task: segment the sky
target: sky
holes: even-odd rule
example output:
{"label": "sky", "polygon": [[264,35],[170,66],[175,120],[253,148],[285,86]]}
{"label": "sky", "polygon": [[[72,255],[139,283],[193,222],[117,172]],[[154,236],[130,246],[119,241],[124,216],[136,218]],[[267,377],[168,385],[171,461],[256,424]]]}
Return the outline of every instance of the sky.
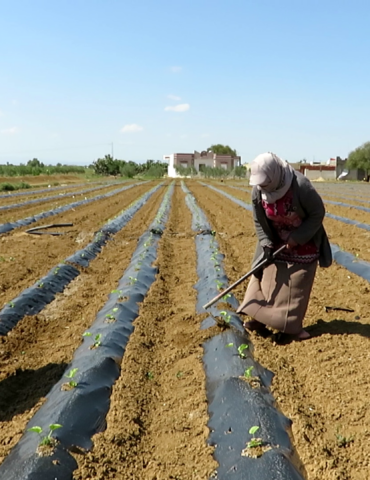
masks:
{"label": "sky", "polygon": [[334,156],[346,157],[350,151],[370,139],[370,32],[370,2],[365,0],[45,0],[0,0],[0,163],[25,163],[34,157],[48,164],[62,163],[88,165],[98,158],[113,152],[115,158],[140,162],[148,159],[161,160],[164,154],[201,151],[213,144],[228,144],[242,156],[242,162],[249,162],[260,153],[271,151],[291,162],[305,158],[309,161],[325,161]]}

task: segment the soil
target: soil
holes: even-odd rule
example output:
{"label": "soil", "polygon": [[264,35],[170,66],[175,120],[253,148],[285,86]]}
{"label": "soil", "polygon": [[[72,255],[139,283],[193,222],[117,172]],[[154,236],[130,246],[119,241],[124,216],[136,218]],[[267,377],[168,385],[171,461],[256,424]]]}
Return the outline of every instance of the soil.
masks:
{"label": "soil", "polygon": [[110,411],[107,417],[107,430],[94,437],[95,449],[84,457],[77,456],[80,467],[74,476],[74,480],[103,479],[138,479],[143,480],[166,479],[203,480],[208,478],[217,466],[212,457],[212,448],[205,445],[208,435],[207,423],[208,419],[201,345],[205,339],[214,334],[216,327],[208,331],[200,331],[199,327],[202,317],[195,314],[196,293],[193,286],[197,281],[195,245],[190,213],[185,205],[184,195],[179,184],[175,189],[169,222],[160,242],[156,264],[160,269],[157,278],[142,305],[123,360],[121,376],[113,388]]}
{"label": "soil", "polygon": [[[312,338],[303,342],[276,343],[273,336],[265,339],[255,334],[251,334],[256,359],[264,366],[275,373],[272,388],[279,409],[293,421],[293,441],[301,461],[306,469],[308,480],[364,480],[369,478],[370,464],[369,456],[370,448],[370,381],[365,373],[369,364],[370,314],[368,304],[369,284],[335,264],[328,269],[318,269],[307,315],[304,324]],[[189,187],[208,216],[220,245],[220,249],[226,256],[224,264],[231,283],[249,270],[256,243],[252,214],[219,194],[194,182],[189,183]],[[325,311],[325,306],[354,308],[355,312]],[[337,436],[338,432],[347,438],[353,436],[354,440],[342,447]],[[243,299],[245,285],[241,285],[235,292],[238,299]],[[348,226],[342,225],[343,233]]]}
{"label": "soil", "polygon": [[[62,189],[54,190],[50,189],[50,191],[40,193],[36,190],[31,190],[35,193],[28,193],[27,189],[21,192],[26,194],[19,196],[14,196],[10,194],[8,196],[0,198],[0,206],[9,206],[15,204],[23,203],[38,198],[46,199],[51,196],[62,196],[68,193],[78,192],[82,190],[86,190],[92,188],[99,187],[100,185],[96,183],[92,184],[86,183],[83,185],[79,184],[79,186],[73,185],[66,186]],[[120,186],[116,184],[116,189]],[[96,190],[97,194],[98,194],[100,190]],[[101,185],[102,189],[104,186],[102,183]],[[20,191],[16,192],[20,194]]]}
{"label": "soil", "polygon": [[[93,322],[97,313],[107,301],[107,295],[117,284],[127,266],[136,247],[138,238],[149,226],[156,214],[164,194],[164,189],[159,189],[126,226],[103,249],[101,253],[62,293],[38,315],[24,318],[6,337],[0,337],[0,463],[19,439],[28,421],[43,403],[45,396],[51,388],[62,376],[76,349],[81,343],[81,335]],[[95,210],[90,205],[90,214]]]}
{"label": "soil", "polygon": [[[45,196],[45,202],[18,207],[7,210],[0,211],[0,223],[6,223],[25,218],[39,213],[57,208],[64,205],[87,199],[110,192],[119,188],[120,186],[114,185],[83,194],[77,192],[74,196],[66,198],[62,196],[59,199],[49,200]],[[48,223],[52,223],[48,217]],[[79,191],[84,190],[84,188],[80,188]],[[43,198],[42,194],[40,198]]]}
{"label": "soil", "polygon": [[7,183],[16,184],[22,182],[24,182],[37,187],[44,185],[48,186],[49,184],[53,185],[61,183],[66,183],[70,184],[75,183],[82,183],[86,180],[84,176],[79,176],[72,174],[58,175],[40,175],[36,176],[30,175],[12,177],[0,176],[0,183]]}
{"label": "soil", "polygon": [[29,227],[18,228],[7,234],[0,236],[0,308],[15,297],[22,291],[33,284],[53,267],[76,251],[86,246],[93,238],[95,232],[109,220],[126,208],[134,201],[155,185],[154,181],[144,185],[139,185],[112,197],[89,204],[81,206],[54,217],[41,220],[31,226],[39,226],[52,223],[73,223],[73,227],[69,227],[62,229],[55,228],[54,231],[62,231],[67,232],[62,236],[41,235],[37,236],[24,233]]}
{"label": "soil", "polygon": [[[204,371],[202,365],[203,341],[219,331],[218,327],[200,331],[199,326],[204,317],[195,313],[196,292],[193,286],[197,281],[194,233],[191,229],[191,216],[185,204],[184,195],[177,181],[168,225],[159,243],[157,263],[160,272],[143,302],[123,359],[121,375],[113,388],[106,430],[94,437],[94,448],[89,454],[76,456],[79,467],[73,480],[139,479],[144,480],[206,480],[217,467],[207,443],[208,421]],[[291,438],[301,462],[305,467],[307,480],[368,480],[370,468],[370,381],[366,373],[369,362],[370,315],[368,306],[369,284],[334,263],[329,269],[318,269],[308,312],[304,323],[312,338],[302,342],[293,342],[275,335],[264,338],[251,334],[256,359],[275,374],[272,389],[278,408],[293,421]],[[6,337],[0,337],[0,463],[19,439],[28,421],[44,401],[51,387],[63,376],[75,350],[81,344],[81,335],[92,323],[129,263],[140,235],[147,229],[158,210],[165,189],[161,188],[121,231],[104,248],[99,256],[48,306],[39,315],[24,318]],[[11,300],[22,290],[31,285],[57,263],[90,241],[94,232],[110,218],[155,184],[151,183],[125,192],[118,196],[57,216],[58,221],[70,221],[76,225],[69,234],[62,237],[45,237],[31,238],[19,229],[0,238],[0,255],[6,259],[0,263],[2,292],[1,303]],[[256,243],[252,214],[221,195],[194,181],[186,180],[188,186],[207,215],[225,257],[224,265],[231,284],[249,270]],[[332,242],[341,243],[344,249],[365,249],[365,237],[359,243],[358,229],[332,220],[324,220]],[[234,289],[235,297],[242,300],[246,283]],[[326,310],[327,306],[353,309],[354,312]],[[237,189],[221,188],[240,198]]]}

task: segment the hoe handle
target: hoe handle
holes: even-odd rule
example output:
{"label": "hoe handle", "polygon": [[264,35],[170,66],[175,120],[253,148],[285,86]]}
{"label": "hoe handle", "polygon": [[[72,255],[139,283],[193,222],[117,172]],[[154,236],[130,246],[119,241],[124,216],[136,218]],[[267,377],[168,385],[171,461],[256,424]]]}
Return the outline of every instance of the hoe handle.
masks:
{"label": "hoe handle", "polygon": [[[209,302],[203,306],[204,310],[208,308],[218,301],[225,295],[228,293],[245,280],[258,271],[267,263],[270,261],[268,259],[264,259],[250,271],[244,275],[231,285],[215,297]],[[284,245],[278,249],[274,252],[272,256],[274,258],[286,248],[286,245]]]}

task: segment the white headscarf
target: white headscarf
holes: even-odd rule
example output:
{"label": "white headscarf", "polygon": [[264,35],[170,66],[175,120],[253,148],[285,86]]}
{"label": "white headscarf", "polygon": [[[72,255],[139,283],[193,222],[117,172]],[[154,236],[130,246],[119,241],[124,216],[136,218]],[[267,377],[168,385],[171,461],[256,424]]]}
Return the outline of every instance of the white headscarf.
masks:
{"label": "white headscarf", "polygon": [[288,163],[272,153],[268,152],[257,156],[252,162],[251,167],[250,185],[254,186],[256,185],[261,192],[262,199],[269,203],[274,203],[285,195],[289,189],[292,183],[294,170]]}

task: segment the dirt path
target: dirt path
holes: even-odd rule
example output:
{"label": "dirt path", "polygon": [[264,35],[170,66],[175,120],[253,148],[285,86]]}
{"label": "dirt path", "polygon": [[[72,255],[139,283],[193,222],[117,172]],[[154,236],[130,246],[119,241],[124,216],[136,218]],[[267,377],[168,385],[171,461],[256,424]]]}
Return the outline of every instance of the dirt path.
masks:
{"label": "dirt path", "polygon": [[[64,223],[73,223],[73,227],[65,229],[68,233],[61,236],[44,235],[40,236],[32,236],[24,232],[25,228],[13,231],[0,237],[0,307],[11,300],[23,290],[31,285],[50,270],[54,266],[76,251],[84,247],[92,240],[94,233],[110,219],[127,207],[136,199],[153,187],[155,183],[151,183],[132,188],[112,197],[68,211],[55,217],[42,220],[34,224],[41,225],[55,222]],[[155,194],[160,197],[161,192]]]}
{"label": "dirt path", "polygon": [[161,188],[121,231],[104,247],[100,256],[71,283],[69,287],[38,315],[24,318],[6,337],[0,337],[0,462],[19,439],[28,421],[43,402],[44,397],[60,378],[71,359],[75,350],[81,344],[81,335],[95,319],[96,314],[106,302],[108,293],[114,289],[126,268],[137,245],[138,238],[149,226],[156,214],[165,191]]}
{"label": "dirt path", "polygon": [[206,446],[208,431],[206,427],[208,419],[205,392],[201,342],[213,332],[199,332],[200,318],[195,313],[196,293],[192,286],[197,282],[196,269],[196,255],[190,213],[185,205],[182,187],[176,185],[169,222],[160,243],[158,256],[159,274],[142,306],[127,348],[122,366],[122,373],[113,390],[111,408],[107,418],[107,431],[94,437],[95,449],[85,457],[77,457],[80,467],[73,478],[80,480],[97,479],[138,479],[142,480],[165,479],[202,480],[208,478],[217,465],[212,458],[212,449]]}
{"label": "dirt path", "polygon": [[[370,285],[337,265],[333,265],[330,269],[318,269],[309,309],[304,324],[313,336],[309,341],[278,345],[267,339],[252,335],[256,358],[261,364],[275,373],[272,389],[278,405],[284,414],[293,420],[294,442],[300,457],[307,470],[308,480],[368,480],[370,468],[370,381],[366,373],[369,362],[370,317],[368,303]],[[251,214],[224,197],[194,182],[189,182],[189,187],[208,216],[217,235],[221,251],[226,254],[225,267],[230,280],[235,280],[249,270],[256,240]],[[355,309],[355,313],[337,312],[325,312],[325,306],[347,307]],[[348,440],[353,436],[353,440],[341,447],[337,436],[338,432]],[[237,299],[242,300],[245,285],[236,290]]]}

